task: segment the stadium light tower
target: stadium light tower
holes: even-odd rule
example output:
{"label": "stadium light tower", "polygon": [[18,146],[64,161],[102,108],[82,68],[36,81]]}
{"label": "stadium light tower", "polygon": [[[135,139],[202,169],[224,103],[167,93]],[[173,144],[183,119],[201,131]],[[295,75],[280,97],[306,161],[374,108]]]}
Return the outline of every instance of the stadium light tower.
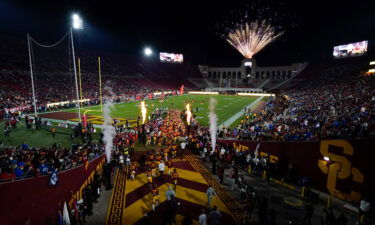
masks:
{"label": "stadium light tower", "polygon": [[81,123],[81,118],[80,99],[78,85],[77,72],[76,65],[76,61],[74,47],[73,33],[73,29],[78,30],[83,29],[83,21],[81,17],[77,14],[73,14],[72,17],[72,23],[70,27],[70,31],[71,43],[72,51],[73,63],[75,80],[76,90],[77,103],[79,119],[79,123]]}
{"label": "stadium light tower", "polygon": [[144,50],[144,54],[149,57],[150,56],[154,53],[153,52],[151,48],[150,47],[146,47]]}
{"label": "stadium light tower", "polygon": [[83,21],[81,17],[77,14],[73,14],[72,17],[72,27],[75,29],[83,29]]}

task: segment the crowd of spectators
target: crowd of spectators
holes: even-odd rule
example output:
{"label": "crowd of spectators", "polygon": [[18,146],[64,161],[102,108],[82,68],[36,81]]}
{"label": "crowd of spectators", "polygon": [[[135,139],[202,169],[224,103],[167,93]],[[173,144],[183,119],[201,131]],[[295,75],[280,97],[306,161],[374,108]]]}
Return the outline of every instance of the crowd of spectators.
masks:
{"label": "crowd of spectators", "polygon": [[[100,99],[98,68],[98,60],[97,56],[101,56],[101,75],[102,87],[104,96],[106,86],[111,87],[113,94],[123,101],[140,98],[145,98],[146,94],[162,91],[178,90],[183,83],[187,88],[190,84],[186,78],[200,73],[197,69],[187,64],[177,65],[161,63],[157,60],[144,60],[136,57],[113,53],[89,51],[80,48],[75,55],[81,59],[82,99],[91,99],[86,105],[98,104]],[[35,93],[37,104],[37,111],[47,111],[59,108],[74,107],[73,101],[77,98],[75,77],[73,72],[70,52],[65,47],[70,45],[64,41],[61,46],[51,49],[45,49],[33,44],[33,66]],[[17,108],[17,111],[33,112],[33,100],[30,70],[28,62],[27,45],[26,41],[5,37],[0,37],[1,42],[0,49],[0,121],[9,109]],[[55,106],[47,106],[47,103],[64,102],[69,100],[71,103]]]}
{"label": "crowd of spectators", "polygon": [[274,99],[269,100],[264,108],[261,112],[257,113],[248,110],[240,125],[233,131],[228,132],[228,128],[224,128],[223,133],[228,136],[234,136],[241,139],[260,140],[269,140],[298,141],[339,138],[363,138],[370,137],[375,125],[375,76],[361,73],[356,67],[352,69],[346,69],[341,68],[331,68],[321,75],[313,78],[301,83],[299,87],[286,91]]}
{"label": "crowd of spectators", "polygon": [[[38,111],[46,110],[48,103],[71,101],[76,99],[75,80],[73,74],[59,73],[44,73],[37,76],[34,80]],[[33,102],[30,77],[28,71],[12,71],[4,70],[0,72],[0,82],[1,86],[0,91],[0,108],[1,114],[4,114],[4,109],[9,109],[17,107],[21,107],[31,106]],[[113,93],[123,99],[135,99],[137,95],[152,93],[164,89],[158,89],[152,86],[152,84],[141,80],[141,78],[121,76],[104,76],[102,82],[102,87],[103,89],[107,86],[111,87]],[[94,74],[82,74],[82,99],[90,99],[90,104],[98,103],[100,95],[99,80],[98,76]],[[103,90],[103,96],[107,93]]]}
{"label": "crowd of spectators", "polygon": [[102,153],[102,148],[100,144],[80,145],[73,142],[71,149],[68,149],[55,144],[51,147],[41,148],[35,148],[31,147],[26,143],[16,147],[4,147],[0,148],[0,180],[14,179],[15,178],[33,177],[52,174],[50,173],[69,169],[82,164],[86,161],[90,161],[95,158],[99,157]]}

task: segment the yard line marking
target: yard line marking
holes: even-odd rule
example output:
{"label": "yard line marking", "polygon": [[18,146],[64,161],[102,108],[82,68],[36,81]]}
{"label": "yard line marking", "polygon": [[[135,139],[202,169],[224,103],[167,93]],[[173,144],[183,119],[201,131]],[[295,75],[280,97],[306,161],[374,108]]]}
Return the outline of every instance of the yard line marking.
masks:
{"label": "yard line marking", "polygon": [[[231,125],[233,123],[243,115],[245,114],[244,109],[242,109],[234,115],[218,126],[220,130],[223,126],[227,127]],[[257,105],[263,98],[264,97],[258,97],[257,99],[250,104],[245,107],[248,108],[254,109]]]}

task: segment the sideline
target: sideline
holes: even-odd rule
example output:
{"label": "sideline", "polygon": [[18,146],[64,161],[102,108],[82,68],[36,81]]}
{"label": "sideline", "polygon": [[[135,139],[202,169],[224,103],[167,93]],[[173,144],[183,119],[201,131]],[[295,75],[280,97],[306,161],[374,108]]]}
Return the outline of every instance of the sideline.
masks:
{"label": "sideline", "polygon": [[[220,130],[223,126],[228,127],[238,119],[244,114],[245,114],[243,109],[240,110],[240,111],[228,119],[218,126],[218,127]],[[264,97],[258,97],[257,99],[250,104],[245,107],[248,108],[254,109],[257,105]]]}

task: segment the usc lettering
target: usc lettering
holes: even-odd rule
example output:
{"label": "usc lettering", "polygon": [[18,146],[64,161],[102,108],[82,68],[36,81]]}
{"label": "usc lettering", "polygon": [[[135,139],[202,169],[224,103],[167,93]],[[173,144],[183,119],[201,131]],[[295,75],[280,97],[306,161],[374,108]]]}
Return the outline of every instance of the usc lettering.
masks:
{"label": "usc lettering", "polygon": [[[330,193],[334,196],[347,201],[352,201],[350,200],[359,201],[361,198],[361,194],[353,190],[350,191],[350,193],[345,193],[341,191],[336,189],[336,185],[337,179],[346,179],[351,177],[352,181],[358,183],[362,184],[364,181],[364,177],[362,173],[356,168],[351,166],[351,162],[344,155],[353,156],[354,150],[352,146],[348,141],[342,140],[328,140],[326,141],[321,141],[320,146],[320,151],[323,157],[327,157],[330,159],[328,162],[324,160],[318,160],[318,166],[324,174],[328,174],[326,187]],[[342,149],[343,156],[329,152],[330,146],[334,146]]]}
{"label": "usc lettering", "polygon": [[236,151],[240,151],[240,152],[249,150],[249,147],[244,145],[238,144],[235,142],[233,142],[233,145],[234,149],[238,150]]}
{"label": "usc lettering", "polygon": [[[236,142],[231,142],[233,143],[233,147],[238,151],[240,151],[240,152],[249,150],[249,147],[241,144],[237,144]],[[272,155],[270,153],[269,158],[270,156],[270,162],[272,163],[276,163],[278,160],[279,159],[278,156]],[[259,154],[260,152],[260,157],[265,157],[269,154],[268,153],[260,151]]]}

